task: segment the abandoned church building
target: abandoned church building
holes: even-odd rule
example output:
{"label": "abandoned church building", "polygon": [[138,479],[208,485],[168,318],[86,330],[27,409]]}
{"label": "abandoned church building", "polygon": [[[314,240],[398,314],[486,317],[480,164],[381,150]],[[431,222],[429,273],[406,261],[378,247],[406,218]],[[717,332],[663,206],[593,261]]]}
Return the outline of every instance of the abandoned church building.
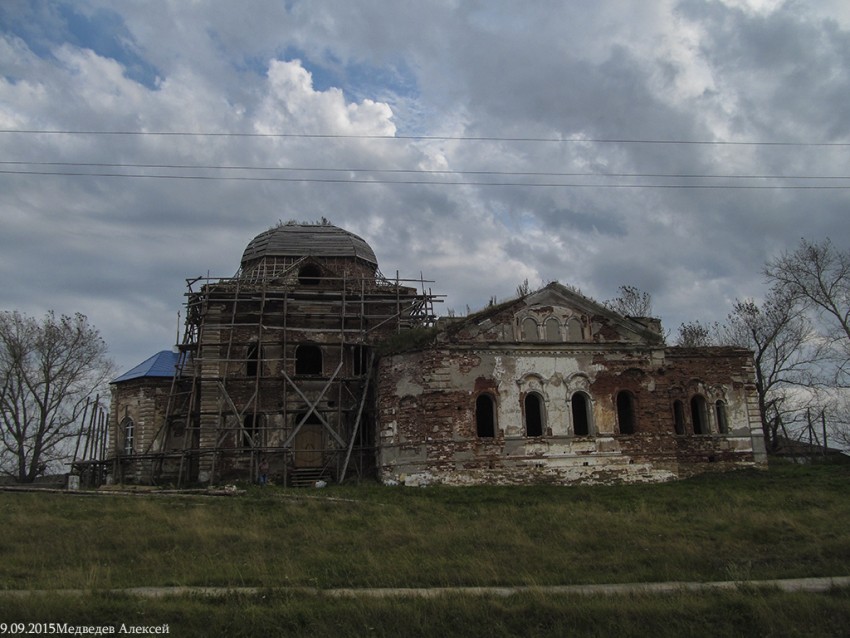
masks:
{"label": "abandoned church building", "polygon": [[113,381],[107,465],[111,482],[183,485],[255,480],[261,466],[278,485],[298,485],[376,477],[385,484],[468,484],[579,483],[670,480],[703,472],[764,464],[765,455],[750,352],[732,348],[681,348],[665,346],[659,320],[622,316],[558,283],[465,317],[436,317],[428,281],[384,277],[371,247],[361,238],[334,225],[287,223],[258,234],[246,247],[237,273],[229,279],[188,279],[185,330],[177,349],[160,352]]}

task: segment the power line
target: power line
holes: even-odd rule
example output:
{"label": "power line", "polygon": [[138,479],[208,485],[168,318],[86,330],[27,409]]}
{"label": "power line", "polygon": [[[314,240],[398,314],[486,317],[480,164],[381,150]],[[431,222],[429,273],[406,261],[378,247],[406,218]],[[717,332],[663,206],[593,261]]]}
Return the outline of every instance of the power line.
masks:
{"label": "power line", "polygon": [[409,185],[530,187],[593,188],[605,188],[634,189],[643,188],[666,189],[720,189],[737,190],[741,189],[758,190],[849,190],[850,185],[749,185],[693,184],[599,184],[552,182],[502,182],[468,181],[400,180],[324,178],[290,177],[216,176],[204,175],[144,174],[89,172],[85,173],[64,171],[26,171],[0,170],[0,174],[79,177],[93,177],[213,181],[232,181],[321,183]]}
{"label": "power line", "polygon": [[761,180],[776,179],[799,180],[850,180],[850,175],[813,175],[745,174],[672,173],[586,172],[512,171],[482,170],[428,169],[396,169],[332,167],[264,166],[142,163],[80,162],[57,162],[6,160],[0,160],[0,165],[86,167],[109,168],[220,170],[292,172],[364,173],[385,174],[460,175],[501,176],[635,178],[708,179],[746,179]]}
{"label": "power line", "polygon": [[618,144],[686,145],[743,146],[823,147],[850,147],[850,142],[807,142],[785,141],[675,140],[669,139],[556,137],[558,138],[534,137],[465,136],[358,134],[305,133],[283,133],[176,131],[121,131],[22,129],[0,129],[0,134],[122,136],[219,137],[254,138],[335,139],[446,141],[495,142],[573,143]]}

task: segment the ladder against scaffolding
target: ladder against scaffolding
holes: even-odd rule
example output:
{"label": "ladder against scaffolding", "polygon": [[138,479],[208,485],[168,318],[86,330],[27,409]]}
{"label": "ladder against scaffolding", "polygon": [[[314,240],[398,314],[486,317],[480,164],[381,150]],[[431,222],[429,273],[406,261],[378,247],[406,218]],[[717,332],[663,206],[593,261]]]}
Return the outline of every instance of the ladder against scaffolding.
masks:
{"label": "ladder against scaffolding", "polygon": [[85,487],[98,487],[105,482],[110,463],[107,452],[108,448],[108,427],[109,417],[100,395],[96,395],[94,399],[87,398],[80,421],[75,441],[75,445],[70,467],[70,475],[76,477],[75,484]]}

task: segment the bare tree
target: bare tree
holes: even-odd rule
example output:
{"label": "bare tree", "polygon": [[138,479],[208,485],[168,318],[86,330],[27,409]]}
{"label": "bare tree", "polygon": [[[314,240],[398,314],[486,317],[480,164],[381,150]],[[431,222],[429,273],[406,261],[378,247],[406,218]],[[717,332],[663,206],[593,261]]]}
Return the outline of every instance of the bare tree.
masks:
{"label": "bare tree", "polygon": [[68,439],[77,435],[77,423],[87,398],[110,378],[114,370],[106,355],[106,344],[84,315],[56,317],[51,311],[40,321],[15,312],[0,312],[0,446],[0,470],[22,482],[32,482],[52,464],[68,457]]}
{"label": "bare tree", "polygon": [[634,317],[652,317],[652,302],[650,294],[642,291],[637,287],[629,285],[623,285],[618,288],[620,294],[616,297],[603,303],[608,309],[625,316]]}
{"label": "bare tree", "polygon": [[786,294],[807,309],[813,311],[825,351],[829,356],[824,362],[833,364],[831,384],[846,387],[850,386],[850,252],[837,249],[829,239],[816,243],[803,239],[793,253],[785,253],[766,264],[765,273],[769,280],[784,290]]}
{"label": "bare tree", "polygon": [[705,325],[698,321],[693,321],[680,325],[676,342],[676,345],[680,347],[705,347],[717,345],[718,341],[719,324],[715,324]]}
{"label": "bare tree", "polygon": [[810,386],[812,381],[812,365],[820,356],[817,342],[813,337],[811,324],[800,308],[800,303],[782,288],[773,288],[761,306],[752,300],[736,301],[726,323],[719,327],[718,338],[720,343],[751,349],[754,354],[756,385],[765,441],[769,451],[776,449],[777,437],[794,416],[800,414],[804,404],[812,395],[800,389]]}

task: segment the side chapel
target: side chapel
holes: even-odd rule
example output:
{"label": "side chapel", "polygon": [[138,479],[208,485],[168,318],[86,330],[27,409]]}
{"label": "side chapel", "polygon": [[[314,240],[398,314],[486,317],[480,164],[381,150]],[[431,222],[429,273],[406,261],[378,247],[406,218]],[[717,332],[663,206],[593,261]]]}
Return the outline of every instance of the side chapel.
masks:
{"label": "side chapel", "polygon": [[441,326],[433,347],[382,358],[378,365],[378,460],[383,479],[415,484],[437,482],[454,484],[587,483],[606,481],[661,481],[766,462],[750,351],[732,348],[682,348],[665,346],[657,319],[624,317],[562,285],[555,282],[538,291]]}

